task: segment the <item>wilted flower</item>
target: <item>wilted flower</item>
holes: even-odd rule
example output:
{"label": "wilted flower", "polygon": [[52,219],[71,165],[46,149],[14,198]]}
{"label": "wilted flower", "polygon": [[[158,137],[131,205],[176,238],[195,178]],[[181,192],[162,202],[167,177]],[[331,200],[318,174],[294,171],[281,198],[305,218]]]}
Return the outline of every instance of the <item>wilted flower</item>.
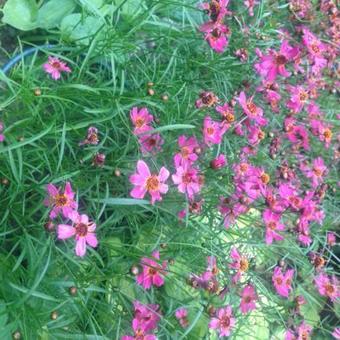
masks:
{"label": "wilted flower", "polygon": [[220,154],[217,158],[213,159],[210,163],[210,167],[215,170],[223,168],[225,165],[226,167],[227,162],[226,158],[224,154]]}
{"label": "wilted flower", "polygon": [[98,129],[92,126],[88,128],[87,135],[86,139],[80,142],[79,144],[80,146],[89,144],[90,145],[96,145],[99,143],[98,134]]}

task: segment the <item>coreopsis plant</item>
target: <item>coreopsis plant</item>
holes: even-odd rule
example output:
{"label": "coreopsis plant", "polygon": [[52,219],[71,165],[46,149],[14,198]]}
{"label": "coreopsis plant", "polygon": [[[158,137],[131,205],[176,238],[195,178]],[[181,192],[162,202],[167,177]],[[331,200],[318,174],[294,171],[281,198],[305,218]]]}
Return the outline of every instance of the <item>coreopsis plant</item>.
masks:
{"label": "coreopsis plant", "polygon": [[[339,85],[339,10],[333,0],[272,2],[223,0],[197,1],[108,1],[82,2],[51,0],[25,7],[32,15],[10,14],[22,7],[9,0],[4,7],[4,22],[27,29],[40,28],[26,33],[20,44],[25,46],[49,38],[53,43],[26,50],[3,67],[1,74],[0,171],[0,339],[120,339],[125,340],[202,339],[339,339],[339,234],[338,230],[340,135],[337,97]],[[38,18],[32,23],[27,17]]]}

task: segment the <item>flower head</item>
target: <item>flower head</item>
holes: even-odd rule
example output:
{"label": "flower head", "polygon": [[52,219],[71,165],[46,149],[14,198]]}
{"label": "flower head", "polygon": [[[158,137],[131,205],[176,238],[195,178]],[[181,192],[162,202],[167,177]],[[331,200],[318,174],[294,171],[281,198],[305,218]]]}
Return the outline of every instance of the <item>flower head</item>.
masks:
{"label": "flower head", "polygon": [[261,126],[263,126],[267,124],[267,120],[263,117],[263,110],[259,107],[255,105],[252,99],[252,98],[247,99],[245,93],[242,91],[239,96],[238,101],[244,112],[248,117],[249,119],[253,121],[257,124]]}
{"label": "flower head", "polygon": [[61,72],[71,73],[71,69],[63,62],[58,59],[59,58],[49,56],[48,58],[48,62],[43,65],[43,67],[46,73],[49,73],[54,80],[58,80],[61,76]]}
{"label": "flower head", "polygon": [[273,213],[270,209],[266,209],[263,214],[263,219],[265,223],[266,227],[266,244],[270,244],[274,241],[272,240],[280,241],[278,240],[283,240],[283,236],[277,233],[277,231],[281,231],[285,228],[283,224],[279,222],[281,218],[280,214]]}
{"label": "flower head", "polygon": [[132,122],[134,126],[134,134],[137,135],[141,133],[145,132],[151,129],[150,125],[148,124],[152,123],[154,118],[152,114],[150,114],[147,108],[143,108],[139,109],[137,107],[133,107],[130,112],[130,117]]}
{"label": "flower head", "polygon": [[157,200],[160,201],[162,200],[161,194],[167,193],[169,187],[165,183],[168,178],[170,174],[168,170],[164,167],[161,168],[159,174],[151,174],[148,166],[144,161],[140,160],[137,163],[137,172],[130,176],[130,181],[134,186],[130,194],[133,198],[142,199],[148,191],[151,197],[151,203],[154,204]]}
{"label": "flower head", "polygon": [[255,302],[257,299],[257,295],[256,295],[254,287],[252,285],[248,284],[249,285],[245,286],[243,290],[242,289],[241,298],[240,309],[243,314],[245,314],[257,308]]}
{"label": "flower head", "polygon": [[86,244],[92,247],[97,247],[98,243],[95,232],[96,226],[95,222],[89,221],[88,216],[84,214],[80,215],[75,211],[70,213],[68,217],[73,223],[73,225],[59,224],[57,228],[57,234],[59,239],[66,239],[74,236],[76,241],[76,246],[75,251],[77,256],[83,257],[86,253]]}
{"label": "flower head", "polygon": [[249,266],[249,262],[247,258],[239,253],[237,249],[238,248],[232,247],[230,255],[233,261],[230,265],[229,263],[229,268],[237,270],[237,273],[233,276],[232,281],[233,283],[237,283],[240,279],[242,274],[246,272],[248,270]]}
{"label": "flower head", "polygon": [[331,301],[335,301],[336,299],[340,297],[339,283],[337,278],[333,275],[332,277],[328,276],[324,273],[320,273],[314,280],[316,287],[319,291],[320,295],[330,297]]}
{"label": "flower head", "polygon": [[236,319],[234,318],[233,317],[232,313],[232,309],[230,305],[227,306],[216,311],[216,315],[212,318],[209,324],[209,328],[213,329],[217,329],[219,332],[219,336],[221,337],[225,336],[229,336],[231,333],[232,328],[234,327],[236,323]]}
{"label": "flower head", "polygon": [[87,136],[84,140],[79,143],[80,146],[85,145],[96,145],[99,143],[98,134],[98,130],[96,127],[90,126],[92,127],[89,127],[87,132]]}
{"label": "flower head", "polygon": [[220,144],[222,141],[223,136],[226,131],[226,126],[223,124],[219,122],[213,121],[210,116],[206,116],[204,120],[203,127],[203,133],[204,141],[209,147],[213,144]]}
{"label": "flower head", "polygon": [[293,277],[294,275],[294,271],[293,269],[289,269],[284,273],[283,273],[281,268],[279,267],[275,267],[272,278],[273,284],[277,293],[282,296],[286,298],[288,298],[290,292],[292,288],[291,286]]}

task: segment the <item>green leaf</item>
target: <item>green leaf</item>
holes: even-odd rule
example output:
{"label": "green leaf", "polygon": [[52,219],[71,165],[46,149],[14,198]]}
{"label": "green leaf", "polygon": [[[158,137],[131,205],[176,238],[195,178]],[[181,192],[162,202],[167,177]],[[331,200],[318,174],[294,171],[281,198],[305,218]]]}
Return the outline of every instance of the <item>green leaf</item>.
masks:
{"label": "green leaf", "polygon": [[76,6],[75,2],[72,0],[51,0],[46,3],[39,9],[38,16],[38,24],[40,28],[48,29],[54,27],[59,26],[63,18],[73,12]]}
{"label": "green leaf", "polygon": [[121,198],[105,198],[107,199],[103,199],[99,200],[100,203],[104,203],[108,205],[149,205],[150,203],[150,202],[145,200],[139,199]]}
{"label": "green leaf", "polygon": [[3,22],[12,26],[18,29],[26,31],[31,30],[37,27],[37,23],[36,18],[37,20],[38,8],[35,0],[8,0],[5,5],[3,9]]}

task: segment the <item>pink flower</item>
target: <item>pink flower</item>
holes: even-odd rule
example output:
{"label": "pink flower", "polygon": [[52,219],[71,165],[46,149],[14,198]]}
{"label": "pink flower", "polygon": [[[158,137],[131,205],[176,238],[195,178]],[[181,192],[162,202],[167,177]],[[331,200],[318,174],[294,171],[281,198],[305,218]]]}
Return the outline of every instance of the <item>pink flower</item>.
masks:
{"label": "pink flower", "polygon": [[4,126],[2,122],[0,121],[0,143],[4,141],[5,139],[5,138],[4,134],[1,133],[4,129]]}
{"label": "pink flower", "polygon": [[289,100],[287,101],[286,106],[295,114],[301,112],[305,104],[307,103],[309,96],[308,92],[305,90],[303,86],[295,86],[289,85],[288,84],[287,89],[291,96]]}
{"label": "pink flower", "polygon": [[249,313],[248,312],[256,309],[256,305],[255,302],[257,299],[257,295],[256,295],[254,287],[252,285],[248,284],[247,287],[246,285],[242,291],[241,296],[241,297],[240,309],[243,314]]}
{"label": "pink flower", "polygon": [[143,257],[141,260],[141,265],[144,271],[136,277],[136,282],[140,285],[145,289],[149,289],[153,286],[159,287],[164,285],[164,278],[163,278],[166,274],[167,260],[160,264],[154,260],[160,260],[159,251],[154,251],[152,254],[153,259]]}
{"label": "pink flower", "polygon": [[88,128],[87,135],[86,139],[80,142],[79,144],[80,146],[84,145],[88,145],[88,144],[92,145],[96,145],[99,143],[98,134],[98,129],[92,126]]}
{"label": "pink flower", "polygon": [[205,33],[205,40],[207,40],[210,46],[215,52],[219,53],[223,53],[228,44],[228,36],[230,32],[229,28],[225,25],[221,23],[217,22],[210,21],[200,26],[200,31]]}
{"label": "pink flower", "polygon": [[228,15],[232,13],[228,11],[226,7],[228,6],[229,0],[213,0],[208,3],[201,3],[200,8],[208,12],[208,14],[213,22],[221,22],[227,14]]}
{"label": "pink flower", "polygon": [[157,340],[157,338],[155,335],[151,334],[147,334],[145,328],[144,323],[137,319],[133,319],[132,323],[132,327],[134,332],[134,336],[128,336],[126,335],[121,338],[121,340]]}
{"label": "pink flower", "polygon": [[143,108],[139,109],[137,107],[133,107],[130,112],[130,117],[133,124],[135,128],[134,129],[134,134],[137,135],[141,133],[145,132],[151,129],[152,128],[148,124],[152,123],[154,118],[152,114],[150,114],[147,108]]}
{"label": "pink flower", "polygon": [[249,262],[247,258],[239,253],[237,249],[238,248],[232,247],[230,255],[233,261],[230,265],[229,263],[229,268],[236,270],[237,270],[237,273],[233,276],[232,281],[235,285],[240,279],[242,274],[246,272],[248,270],[249,266]]}
{"label": "pink flower", "polygon": [[248,117],[248,118],[256,123],[261,126],[263,126],[267,124],[267,120],[263,117],[263,110],[255,105],[252,100],[252,98],[251,98],[247,100],[245,93],[242,91],[239,96],[238,101],[244,112]]}
{"label": "pink flower", "polygon": [[178,144],[181,150],[179,154],[178,152],[174,157],[175,168],[181,165],[182,165],[186,162],[192,163],[196,161],[198,158],[197,154],[195,153],[195,149],[199,146],[197,141],[195,137],[191,137],[187,138],[186,136],[182,135],[178,138]]}
{"label": "pink flower", "polygon": [[275,80],[278,74],[284,77],[288,77],[292,74],[286,70],[285,65],[289,62],[293,61],[296,56],[298,55],[299,51],[297,47],[294,48],[290,46],[287,40],[283,40],[281,47],[279,52],[274,51],[270,50],[268,55],[261,55],[260,61],[254,66],[257,72],[264,77],[267,82],[273,83]]}
{"label": "pink flower", "polygon": [[92,222],[90,222],[88,216],[84,214],[80,215],[75,211],[70,213],[68,217],[73,223],[72,225],[58,224],[57,231],[58,239],[66,239],[75,236],[76,244],[75,252],[77,256],[83,257],[86,253],[86,244],[94,248],[98,246],[98,242],[95,234],[96,224]]}
{"label": "pink flower", "polygon": [[273,284],[277,293],[282,296],[286,298],[288,298],[290,292],[292,288],[291,286],[293,277],[294,275],[294,270],[292,269],[288,269],[285,274],[280,267],[275,267],[273,274],[272,279]]}
{"label": "pink flower", "polygon": [[49,196],[44,200],[44,205],[53,207],[49,215],[51,219],[56,218],[59,213],[62,213],[65,218],[68,218],[70,213],[71,213],[78,208],[77,202],[74,199],[75,194],[72,190],[70,182],[66,182],[64,193],[61,193],[59,188],[56,187],[51,183],[47,185],[47,191]]}
{"label": "pink flower", "polygon": [[149,134],[141,135],[139,138],[139,142],[141,146],[141,150],[143,154],[145,154],[150,153],[155,154],[161,151],[163,147],[161,147],[164,142],[164,141],[160,134],[159,134],[153,133],[155,134]]}
{"label": "pink flower", "polygon": [[336,327],[332,333],[332,335],[335,339],[340,340],[340,327],[337,328]]}
{"label": "pink flower", "polygon": [[301,171],[306,175],[306,177],[311,179],[313,188],[315,188],[319,186],[323,181],[323,177],[325,176],[327,172],[327,168],[324,163],[323,159],[321,157],[317,157],[319,158],[314,159],[312,164],[313,164],[312,168],[308,167],[303,162],[300,167]]}
{"label": "pink flower", "polygon": [[160,316],[158,311],[159,309],[159,305],[153,304],[147,304],[145,305],[140,302],[136,300],[133,304],[134,304],[134,319],[137,319],[143,326],[144,331],[148,331],[153,330],[157,328],[157,325],[160,319]]}
{"label": "pink flower", "polygon": [[224,154],[220,154],[217,158],[213,159],[210,163],[210,167],[215,170],[220,169],[226,166],[227,162],[226,158]]}
{"label": "pink flower", "polygon": [[186,308],[179,308],[175,313],[175,315],[182,327],[185,328],[188,326],[189,322],[187,318],[188,312]]}
{"label": "pink flower", "polygon": [[58,58],[49,56],[48,58],[48,62],[43,65],[45,72],[51,74],[51,76],[54,80],[58,80],[61,76],[61,72],[71,73],[71,69],[66,65],[66,63],[60,61]]}
{"label": "pink flower", "polygon": [[338,280],[334,274],[331,278],[324,273],[320,273],[314,280],[316,287],[319,291],[320,295],[330,297],[331,301],[335,301],[336,299],[340,297],[339,283]]}
{"label": "pink flower", "polygon": [[199,173],[198,175],[198,170],[190,165],[189,163],[186,163],[182,165],[184,166],[180,166],[176,168],[176,174],[173,174],[172,177],[174,184],[178,186],[178,191],[182,193],[187,193],[189,200],[193,198],[195,194],[199,192],[201,187]]}
{"label": "pink flower", "polygon": [[199,96],[200,98],[196,100],[195,104],[196,108],[209,107],[213,106],[218,102],[218,98],[213,92],[209,91],[204,91],[199,94]]}
{"label": "pink flower", "polygon": [[204,141],[209,147],[213,144],[220,144],[222,141],[223,136],[226,131],[226,126],[218,122],[212,120],[210,116],[206,116],[204,120],[203,127],[203,133]]}
{"label": "pink flower", "polygon": [[273,212],[269,209],[266,209],[263,213],[263,219],[265,223],[266,227],[266,243],[268,244],[272,244],[273,240],[279,241],[284,239],[281,235],[277,233],[277,231],[281,231],[285,229],[284,224],[280,223],[281,215],[277,214]]}
{"label": "pink flower", "polygon": [[135,186],[130,193],[133,198],[142,199],[148,191],[151,197],[151,203],[154,204],[157,200],[160,201],[162,200],[161,194],[167,193],[169,187],[165,183],[168,178],[170,174],[168,170],[164,167],[161,168],[159,174],[151,174],[147,164],[144,161],[140,160],[137,163],[137,172],[130,176],[129,181]]}
{"label": "pink flower", "polygon": [[297,331],[297,336],[298,334],[297,340],[306,340],[310,339],[310,336],[312,331],[312,327],[309,325],[304,322],[306,321],[304,321],[298,326]]}
{"label": "pink flower", "polygon": [[236,319],[232,317],[234,316],[232,314],[232,309],[230,305],[227,306],[216,311],[216,315],[211,320],[209,324],[209,328],[213,329],[217,329],[219,332],[219,337],[228,336],[231,334],[231,329],[234,327],[236,323]]}
{"label": "pink flower", "polygon": [[327,244],[332,247],[333,246],[336,244],[336,234],[332,232],[327,232]]}

